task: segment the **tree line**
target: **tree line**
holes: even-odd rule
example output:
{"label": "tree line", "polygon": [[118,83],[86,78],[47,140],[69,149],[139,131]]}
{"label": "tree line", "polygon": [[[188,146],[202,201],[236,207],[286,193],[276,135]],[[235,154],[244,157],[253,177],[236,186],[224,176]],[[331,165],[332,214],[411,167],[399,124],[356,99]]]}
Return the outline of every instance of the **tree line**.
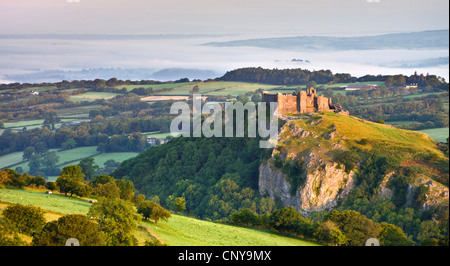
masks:
{"label": "tree line", "polygon": [[278,85],[305,85],[309,82],[314,82],[318,84],[335,84],[344,83],[367,82],[385,82],[386,86],[401,86],[407,84],[416,84],[421,88],[429,86],[436,88],[440,90],[448,91],[448,83],[443,79],[434,75],[425,75],[415,72],[412,76],[400,75],[367,75],[360,77],[354,77],[349,74],[343,73],[338,73],[334,74],[329,70],[322,70],[312,71],[304,69],[266,69],[259,67],[247,67],[229,71],[223,76],[216,79],[223,81],[234,81],[271,84]]}

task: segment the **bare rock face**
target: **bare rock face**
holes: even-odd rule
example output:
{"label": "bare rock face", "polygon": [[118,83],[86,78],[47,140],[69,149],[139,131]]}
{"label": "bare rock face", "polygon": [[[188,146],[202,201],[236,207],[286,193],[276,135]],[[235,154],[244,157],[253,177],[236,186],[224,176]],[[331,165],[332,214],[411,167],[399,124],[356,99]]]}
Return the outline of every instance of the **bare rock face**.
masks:
{"label": "bare rock face", "polygon": [[303,159],[302,168],[306,170],[301,173],[303,181],[294,193],[290,183],[288,182],[289,178],[269,160],[260,166],[259,185],[259,190],[262,196],[269,196],[273,198],[278,198],[282,201],[284,206],[291,206],[304,215],[308,215],[312,211],[332,210],[337,204],[338,200],[348,195],[350,191],[354,188],[354,172],[347,173],[336,162],[328,161],[323,161],[311,151]]}

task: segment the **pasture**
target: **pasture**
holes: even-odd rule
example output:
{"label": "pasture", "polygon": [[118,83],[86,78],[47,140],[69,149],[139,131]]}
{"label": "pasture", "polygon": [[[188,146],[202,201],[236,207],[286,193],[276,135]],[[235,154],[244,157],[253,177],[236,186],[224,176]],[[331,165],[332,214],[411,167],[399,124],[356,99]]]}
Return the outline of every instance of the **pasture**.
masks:
{"label": "pasture", "polygon": [[[96,146],[92,146],[88,147],[82,147],[69,150],[61,150],[53,149],[49,151],[56,151],[59,158],[57,165],[64,165],[74,161],[76,165],[81,159],[95,155],[100,154],[96,149]],[[17,167],[21,167],[25,172],[29,171],[29,165],[28,167],[29,162],[25,161],[25,163],[22,159],[23,152],[17,152],[6,155],[0,157],[0,168],[4,168],[14,164],[14,169]]]}
{"label": "pasture", "polygon": [[73,102],[79,102],[86,101],[91,102],[100,99],[109,100],[120,94],[105,92],[87,92],[81,94],[70,96],[70,100]]}
{"label": "pasture", "polygon": [[[316,243],[310,242],[297,238],[280,235],[268,231],[234,226],[206,221],[180,215],[172,214],[168,221],[160,221],[157,225],[152,222],[144,221],[140,222],[140,226],[135,234],[141,244],[146,240],[157,238],[170,246],[318,246]],[[26,205],[32,205],[40,207],[47,212],[45,217],[48,217],[48,211],[52,212],[52,219],[58,218],[58,214],[64,215],[71,214],[86,214],[92,205],[87,198],[68,197],[58,193],[47,194],[43,191],[26,189],[25,190],[13,189],[0,189],[0,210],[10,203],[18,203]]]}
{"label": "pasture", "polygon": [[448,137],[449,139],[449,128],[436,128],[434,129],[430,129],[422,130],[418,131],[428,135],[436,141],[446,143],[447,139]]}
{"label": "pasture", "polygon": [[165,89],[171,89],[188,85],[195,84],[191,82],[186,82],[188,83],[171,83],[159,84],[155,84],[135,85],[128,85],[116,86],[115,88],[121,89],[126,87],[127,91],[132,91],[133,89],[142,88],[149,89],[147,88],[152,88],[154,92],[155,91]]}
{"label": "pasture", "polygon": [[229,225],[196,219],[189,217],[171,214],[173,215],[168,221],[161,221],[157,224],[150,222],[142,222],[150,230],[152,234],[156,235],[164,242],[171,246],[316,246],[317,244],[296,238],[284,236],[267,231]]}

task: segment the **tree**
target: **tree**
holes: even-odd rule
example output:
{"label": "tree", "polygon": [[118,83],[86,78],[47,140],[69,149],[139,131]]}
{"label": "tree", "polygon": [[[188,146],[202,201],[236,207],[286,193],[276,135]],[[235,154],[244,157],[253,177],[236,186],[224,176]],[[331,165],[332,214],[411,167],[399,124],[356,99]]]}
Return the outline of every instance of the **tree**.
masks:
{"label": "tree", "polygon": [[397,86],[404,86],[406,84],[406,80],[404,76],[402,75],[395,75],[393,78],[394,84],[392,85]]}
{"label": "tree", "polygon": [[91,182],[94,188],[100,184],[105,184],[110,182],[114,182],[116,180],[112,177],[107,175],[98,175],[100,176],[96,176]]}
{"label": "tree", "polygon": [[186,200],[182,197],[177,197],[175,201],[175,210],[180,213],[184,211],[186,208]]}
{"label": "tree", "polygon": [[110,246],[132,246],[137,245],[137,241],[133,234],[137,228],[136,222],[138,217],[134,206],[131,202],[115,198],[111,199],[103,198],[91,206],[87,215],[94,218],[97,222],[100,228],[105,234],[106,244]]}
{"label": "tree", "polygon": [[391,76],[389,76],[385,81],[386,88],[387,86],[388,88],[393,86],[394,84],[394,78]]}
{"label": "tree", "polygon": [[76,147],[76,143],[74,139],[72,138],[71,138],[66,141],[67,142],[62,143],[61,147],[65,150],[67,150],[72,149]]}
{"label": "tree", "polygon": [[34,147],[32,146],[27,147],[24,151],[22,157],[24,161],[26,160],[30,160],[35,153],[36,155],[36,151]]}
{"label": "tree", "polygon": [[19,235],[19,233],[16,227],[6,219],[0,219],[0,246],[24,246],[28,244],[24,241],[22,239]]}
{"label": "tree", "polygon": [[66,175],[70,177],[77,178],[83,180],[84,180],[85,175],[84,174],[81,167],[77,165],[69,165],[71,166],[64,167],[60,175]]}
{"label": "tree", "polygon": [[137,212],[143,216],[144,220],[146,220],[150,219],[154,221],[156,225],[161,219],[167,221],[171,216],[170,212],[166,210],[158,204],[152,201],[149,201],[145,200],[144,202],[140,203],[137,207]]}
{"label": "tree", "polygon": [[251,100],[250,99],[249,96],[242,94],[241,94],[237,96],[236,99],[238,101],[243,101],[247,102]]}
{"label": "tree", "polygon": [[320,241],[322,241],[326,243],[339,246],[340,245],[344,245],[347,243],[347,239],[345,236],[334,222],[328,220],[320,223],[319,224],[314,233],[314,236]]}
{"label": "tree", "polygon": [[313,88],[317,88],[317,83],[314,81],[309,81],[306,85],[306,87],[307,89],[312,87]]}
{"label": "tree", "polygon": [[120,198],[124,200],[132,201],[134,197],[135,193],[135,191],[134,184],[129,180],[125,180],[121,179],[123,180],[116,180],[115,182],[118,187],[120,191]]}
{"label": "tree", "polygon": [[9,185],[11,185],[13,183],[13,179],[15,179],[13,173],[12,173],[9,171],[0,170],[0,186]]}
{"label": "tree", "polygon": [[414,245],[414,242],[408,239],[402,230],[402,229],[394,225],[386,223],[382,222],[384,223],[381,223],[381,231],[379,237],[380,240],[384,246],[410,246]]}
{"label": "tree", "polygon": [[348,245],[353,246],[364,246],[367,239],[373,238],[377,238],[380,232],[381,228],[379,224],[374,222],[366,217],[357,212],[352,210],[340,212],[334,211],[332,212],[324,218],[323,222],[327,221],[331,221],[335,223],[348,240]]}
{"label": "tree", "polygon": [[40,207],[36,207],[31,205],[27,206],[20,204],[14,204],[8,206],[3,212],[4,219],[6,219],[16,227],[17,227],[19,232],[27,234],[32,234],[40,231],[42,227],[45,223],[45,220],[43,211]]}
{"label": "tree", "polygon": [[47,152],[43,159],[42,164],[47,167],[50,168],[54,168],[58,161],[59,161],[59,157],[55,151],[51,151],[53,152]]}
{"label": "tree", "polygon": [[296,228],[296,227],[301,220],[302,218],[301,214],[296,211],[295,208],[291,207],[285,207],[285,208],[278,210],[277,210],[270,215],[269,222],[270,226],[279,231],[288,233],[289,232],[294,232]]}
{"label": "tree", "polygon": [[71,165],[71,166],[64,167],[56,181],[57,186],[61,189],[59,190],[65,193],[66,196],[69,192],[71,196],[78,193],[82,192],[83,186],[87,186],[84,183],[83,179],[85,175],[82,173],[81,168],[80,166]]}
{"label": "tree", "polygon": [[89,181],[94,175],[96,171],[99,167],[98,165],[94,164],[94,158],[90,157],[91,158],[86,158],[80,161],[78,165],[79,166],[81,167],[82,171],[86,176],[86,179]]}
{"label": "tree", "polygon": [[240,225],[252,226],[256,226],[260,224],[260,219],[257,213],[247,208],[245,208],[231,214],[230,216],[230,220],[234,223]]}
{"label": "tree", "polygon": [[98,225],[90,220],[85,215],[75,214],[63,216],[56,221],[48,222],[44,227],[41,233],[34,236],[32,243],[36,246],[64,246],[67,240],[71,238],[74,238],[78,240],[81,246],[101,246],[105,244],[104,234],[100,229]]}
{"label": "tree", "polygon": [[112,199],[117,198],[115,199],[120,198],[120,190],[119,188],[114,181],[103,184],[97,184],[97,185],[94,189],[94,194],[99,197],[111,198]]}
{"label": "tree", "polygon": [[51,126],[51,129],[54,130],[55,128],[55,124],[60,122],[60,120],[58,117],[56,112],[52,109],[48,110],[44,113],[44,125]]}
{"label": "tree", "polygon": [[441,237],[440,232],[439,225],[435,222],[431,220],[428,220],[421,223],[420,226],[417,238],[421,243],[424,241],[429,241],[429,239],[433,239],[437,240]]}

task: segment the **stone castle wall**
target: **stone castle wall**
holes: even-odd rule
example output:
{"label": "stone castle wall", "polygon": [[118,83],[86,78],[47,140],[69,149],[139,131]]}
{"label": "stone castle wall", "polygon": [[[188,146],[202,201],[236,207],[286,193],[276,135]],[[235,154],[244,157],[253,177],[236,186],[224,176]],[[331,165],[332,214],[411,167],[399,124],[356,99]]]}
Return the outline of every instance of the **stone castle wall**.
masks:
{"label": "stone castle wall", "polygon": [[279,93],[277,99],[278,97],[278,112],[284,114],[292,113],[296,113],[298,112],[297,105],[298,100],[298,96],[294,95],[284,95]]}
{"label": "stone castle wall", "polygon": [[288,114],[309,113],[321,111],[333,111],[341,114],[348,115],[348,112],[344,111],[340,106],[333,105],[331,99],[323,96],[318,96],[314,88],[310,88],[305,91],[301,91],[300,93],[286,94],[276,93],[278,94],[271,94],[263,91],[262,97],[262,101],[269,103],[272,102],[278,102],[278,114]]}

